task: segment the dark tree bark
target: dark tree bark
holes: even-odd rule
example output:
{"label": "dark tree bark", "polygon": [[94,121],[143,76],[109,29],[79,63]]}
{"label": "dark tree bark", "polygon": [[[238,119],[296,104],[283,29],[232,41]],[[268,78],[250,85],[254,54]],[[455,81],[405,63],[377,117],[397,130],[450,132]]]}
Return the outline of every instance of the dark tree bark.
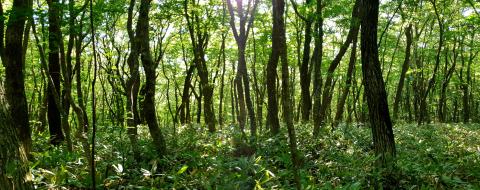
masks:
{"label": "dark tree bark", "polygon": [[61,40],[58,31],[60,31],[59,4],[58,0],[47,0],[48,4],[49,36],[49,47],[48,60],[48,69],[53,83],[49,84],[48,97],[48,111],[47,115],[48,119],[50,135],[50,143],[54,145],[58,145],[65,140],[61,124],[61,114],[60,109],[62,109],[61,105],[57,105],[55,102],[60,100],[60,92],[61,88],[60,81],[60,47],[59,41]]}
{"label": "dark tree bark", "polygon": [[400,100],[401,100],[404,83],[407,71],[408,71],[410,63],[410,56],[412,41],[412,24],[409,24],[407,28],[405,29],[406,43],[405,58],[402,66],[402,70],[400,75],[399,82],[397,86],[395,96],[393,108],[393,118],[396,119],[398,115],[399,109]]}
{"label": "dark tree bark", "polygon": [[378,57],[377,34],[379,4],[379,0],[365,0],[362,4],[361,37],[361,50],[362,68],[365,90],[367,101],[375,153],[378,157],[377,163],[379,167],[390,169],[394,168],[396,151],[395,147],[394,136],[392,128],[392,123],[390,118],[386,92]]}
{"label": "dark tree bark", "polygon": [[9,19],[6,25],[7,26],[5,36],[5,48],[3,43],[4,35],[3,6],[0,6],[1,19],[2,19],[0,24],[2,25],[0,36],[0,55],[5,68],[5,87],[6,99],[10,105],[9,109],[13,123],[17,128],[18,140],[19,138],[26,150],[27,155],[32,147],[31,130],[29,124],[29,119],[28,108],[25,91],[24,67],[25,63],[23,52],[25,52],[24,41],[29,39],[24,39],[23,36],[25,29],[25,23],[27,19],[27,14],[24,13],[31,11],[32,2],[28,0],[14,0]]}
{"label": "dark tree bark", "polygon": [[94,23],[93,4],[93,0],[89,0],[90,29],[90,33],[92,41],[92,45],[93,67],[93,77],[91,83],[91,102],[92,108],[91,112],[92,118],[92,129],[91,146],[90,173],[92,184],[91,189],[96,189],[96,166],[95,162],[96,146],[96,142],[97,120],[97,116],[96,112],[97,104],[95,87],[97,78],[98,66],[97,62],[96,45],[95,28]]}
{"label": "dark tree bark", "polygon": [[222,127],[224,123],[224,105],[224,95],[225,77],[226,67],[226,63],[225,46],[226,34],[222,34],[222,48],[220,49],[223,49],[222,53],[221,57],[222,56],[221,60],[222,60],[222,67],[220,83],[219,106],[218,110],[219,116],[219,126]]}
{"label": "dark tree bark", "polygon": [[[75,41],[75,59],[76,79],[76,84],[77,100],[80,110],[75,109],[78,119],[83,118],[83,124],[79,124],[80,129],[76,131],[78,131],[77,136],[82,138],[84,148],[88,147],[88,141],[85,140],[86,135],[81,135],[87,133],[89,128],[88,117],[86,107],[86,103],[82,86],[82,81],[81,72],[83,63],[81,59],[83,50],[82,45],[85,38],[86,34],[82,32],[78,32],[75,36],[76,36]],[[88,3],[86,1],[82,8],[82,13],[79,19],[80,21],[85,18],[86,10]],[[83,26],[84,28],[83,22],[78,22],[78,31],[83,31]],[[83,117],[79,115],[81,111],[83,113]]]}
{"label": "dark tree bark", "polygon": [[[293,123],[293,116],[292,97],[290,91],[289,82],[290,84],[289,75],[289,71],[287,55],[286,34],[285,21],[284,23],[285,1],[283,0],[272,0],[273,18],[272,39],[275,46],[272,45],[272,57],[275,56],[274,51],[279,53],[275,55],[280,57],[282,63],[282,67],[281,71],[282,75],[282,93],[281,91],[283,114],[283,119],[286,124],[288,132],[290,152],[292,161],[292,168],[294,175],[294,181],[296,185],[296,189],[298,190],[302,189],[300,175],[298,170],[300,163],[298,157],[297,144],[294,126]],[[278,61],[278,57],[273,61]],[[277,43],[274,42],[278,39]]]}
{"label": "dark tree bark", "polygon": [[[70,103],[68,97],[71,92],[71,80],[72,66],[66,62],[66,58],[64,44],[62,34],[59,26],[55,33],[59,49],[59,54],[61,73],[62,79],[61,80],[63,87],[60,94],[62,95],[59,97],[61,100],[61,106],[56,105],[59,109],[61,117],[61,126],[64,133],[65,138],[67,145],[67,151],[73,151],[73,146],[71,138],[71,131],[68,119],[70,107]],[[69,43],[68,49],[73,48],[73,42],[72,38],[69,38]],[[58,15],[62,14],[63,12],[62,8],[58,8]],[[61,23],[61,19],[60,16],[58,18],[58,23]],[[63,7],[63,3],[58,6]],[[72,23],[69,21],[69,25]]]}
{"label": "dark tree bark", "polygon": [[[181,104],[178,109],[179,109],[180,121],[181,124],[185,124],[190,123],[190,96],[191,94],[190,89],[193,73],[195,68],[195,64],[189,64],[187,60],[187,57],[185,49],[183,42],[181,42],[183,62],[185,63],[185,67],[189,67],[188,68],[186,72],[186,76],[184,81],[181,99]],[[183,36],[184,35],[180,34],[180,38],[183,41]]]}
{"label": "dark tree bark", "polygon": [[322,95],[321,97],[322,89],[321,91],[322,85],[322,75],[323,49],[323,34],[324,36],[323,27],[323,21],[322,8],[323,10],[322,0],[317,0],[316,10],[317,12],[315,28],[315,45],[313,54],[312,59],[314,69],[313,84],[313,115],[314,127],[320,128],[321,123],[320,118],[320,110],[322,102],[321,103]]}
{"label": "dark tree bark", "polygon": [[[150,51],[149,40],[149,13],[151,0],[141,0],[139,14],[136,31],[136,35],[139,41],[140,49],[141,59],[145,72],[146,78],[145,91],[145,95],[143,105],[143,114],[147,123],[148,127],[156,149],[158,154],[162,156],[166,155],[166,143],[162,132],[157,122],[155,104],[155,96],[156,74],[156,69],[159,63],[155,63],[153,59]],[[161,48],[160,51],[164,51]],[[163,52],[159,53],[163,55]]]}
{"label": "dark tree bark", "polygon": [[[273,135],[277,135],[280,131],[280,127],[278,115],[277,84],[277,69],[278,63],[280,59],[283,44],[281,43],[282,37],[282,32],[281,28],[284,24],[283,21],[284,3],[283,1],[279,2],[277,0],[273,0],[273,11],[272,13],[273,17],[272,40],[272,49],[270,57],[267,66],[266,81],[268,98],[267,117],[267,126],[270,130]],[[278,3],[283,3],[279,6]]]}
{"label": "dark tree bark", "polygon": [[0,145],[2,148],[0,152],[0,188],[25,190],[34,189],[33,186],[31,176],[28,165],[27,154],[25,147],[19,139],[18,132],[12,119],[9,109],[9,104],[6,99],[2,82],[0,80],[0,122]]}
{"label": "dark tree bark", "polygon": [[260,74],[263,80],[259,80],[258,77],[259,75],[256,68],[257,66],[257,53],[256,44],[255,33],[256,32],[252,31],[253,61],[252,71],[253,73],[253,79],[255,92],[256,108],[256,112],[257,126],[261,127],[260,128],[259,130],[261,131],[263,126],[263,110],[265,91],[266,89],[264,84],[265,78],[265,65],[262,66],[262,70],[261,74]]}
{"label": "dark tree bark", "polygon": [[186,77],[184,81],[182,96],[182,102],[179,108],[180,110],[180,120],[181,124],[185,124],[190,123],[190,112],[189,108],[190,106],[190,89],[193,72],[195,67],[192,64],[188,69],[186,75]]}
{"label": "dark tree bark", "polygon": [[310,66],[309,68],[310,59],[309,61],[310,55],[310,45],[312,38],[311,30],[312,26],[312,21],[308,21],[304,24],[306,24],[305,29],[305,38],[303,50],[302,61],[300,68],[300,76],[301,94],[302,106],[301,104],[302,121],[305,122],[309,121],[310,117],[310,111],[312,107],[312,102],[310,94],[310,90],[311,72],[309,72]]}

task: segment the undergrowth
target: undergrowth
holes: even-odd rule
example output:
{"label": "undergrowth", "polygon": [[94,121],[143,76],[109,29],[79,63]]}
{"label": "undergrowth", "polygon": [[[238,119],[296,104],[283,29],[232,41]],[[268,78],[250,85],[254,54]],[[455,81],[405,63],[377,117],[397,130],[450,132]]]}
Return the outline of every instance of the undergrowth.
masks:
{"label": "undergrowth", "polygon": [[[225,126],[217,133],[211,135],[201,126],[197,125],[177,126],[175,135],[172,128],[164,128],[168,142],[168,154],[163,157],[157,155],[150,143],[147,126],[139,126],[140,159],[135,162],[125,130],[117,126],[100,126],[97,139],[96,175],[99,189],[294,189],[292,169],[287,136],[271,137],[269,132],[262,130],[256,140],[256,149],[241,140],[240,132],[233,125]],[[480,125],[440,124],[419,126],[411,124],[403,124],[394,127],[397,155],[395,176],[399,189],[480,189]],[[333,132],[326,128],[316,138],[311,135],[312,125],[296,125],[299,151],[302,166],[300,170],[304,189],[373,189],[375,180],[381,177],[374,167],[375,158],[369,128],[362,125],[342,125]],[[35,134],[34,139],[35,145],[30,164],[34,178],[34,183],[38,189],[85,189],[91,186],[91,182],[87,162],[80,142],[75,142],[74,152],[67,152],[65,147],[49,147],[47,134]]]}

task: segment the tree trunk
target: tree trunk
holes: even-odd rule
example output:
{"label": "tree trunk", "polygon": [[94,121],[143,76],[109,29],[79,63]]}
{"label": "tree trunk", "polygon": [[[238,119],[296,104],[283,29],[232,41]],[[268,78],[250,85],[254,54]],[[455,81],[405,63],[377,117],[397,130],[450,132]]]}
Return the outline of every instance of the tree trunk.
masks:
{"label": "tree trunk", "polygon": [[182,96],[182,102],[179,109],[180,109],[180,120],[181,124],[185,124],[190,123],[190,116],[189,112],[190,100],[190,91],[191,81],[194,69],[194,66],[192,65],[188,68],[186,77],[184,82]]}
{"label": "tree trunk", "polygon": [[139,121],[138,104],[138,96],[140,83],[138,58],[139,54],[139,47],[138,40],[133,30],[133,15],[135,3],[136,0],[130,0],[128,11],[127,26],[127,30],[130,41],[130,53],[127,59],[130,75],[126,82],[126,89],[125,89],[127,97],[126,96],[127,101],[126,105],[127,115],[126,119],[127,127],[127,131],[129,138],[131,142],[132,150],[136,159],[138,159],[140,155],[137,141],[137,125],[141,122]]}
{"label": "tree trunk", "polygon": [[350,44],[353,40],[358,34],[359,26],[360,28],[359,15],[359,6],[360,0],[356,0],[353,9],[352,15],[349,32],[345,41],[342,45],[339,52],[329,66],[327,73],[327,77],[325,81],[322,100],[317,120],[317,124],[314,125],[314,129],[313,133],[315,137],[320,132],[320,128],[324,125],[327,114],[327,110],[330,106],[332,97],[334,84],[333,83],[334,72],[340,63],[340,62],[347,50]]}
{"label": "tree trunk", "polygon": [[224,98],[225,75],[226,67],[226,63],[225,46],[225,42],[226,34],[222,35],[222,50],[223,48],[222,55],[222,69],[220,83],[219,106],[218,111],[219,115],[218,113],[219,120],[218,118],[219,124],[219,126],[222,127],[224,123],[224,108],[223,110]]}
{"label": "tree trunk", "polygon": [[[453,59],[451,60],[452,64],[449,68],[448,65],[448,47],[444,50],[445,52],[444,76],[442,81],[442,85],[440,91],[440,96],[438,110],[438,114],[439,120],[440,122],[444,122],[446,121],[446,117],[447,97],[446,92],[450,81],[456,66],[457,61],[457,57],[458,55],[456,51],[456,47],[457,43],[456,39],[455,39],[453,47]],[[461,45],[463,45],[463,39],[461,43]]]}
{"label": "tree trunk", "polygon": [[424,124],[422,123],[425,122],[428,113],[427,106],[427,99],[430,92],[434,87],[435,85],[436,77],[437,73],[440,63],[440,55],[442,50],[444,38],[444,28],[443,21],[440,17],[437,10],[436,6],[436,2],[432,0],[431,2],[433,6],[438,23],[439,27],[439,40],[436,57],[435,60],[435,64],[432,77],[430,78],[422,96],[420,102],[419,112],[418,125]]}
{"label": "tree trunk", "polygon": [[317,13],[316,24],[315,28],[316,32],[315,39],[315,46],[312,58],[314,68],[313,91],[313,97],[314,101],[313,106],[313,114],[314,128],[320,128],[321,123],[320,119],[321,97],[322,89],[321,91],[322,85],[322,76],[321,71],[322,73],[323,50],[323,27],[322,4],[322,0],[317,0],[317,6],[316,4]]}
{"label": "tree trunk", "polygon": [[263,83],[263,82],[265,78],[264,73],[265,75],[265,64],[262,68],[262,70],[261,75],[263,79],[261,83],[259,79],[258,78],[258,73],[256,69],[257,65],[257,53],[256,44],[255,33],[256,32],[252,31],[253,49],[253,67],[252,67],[254,87],[255,91],[256,109],[256,113],[257,125],[261,128],[259,129],[261,132],[263,125],[263,108],[265,91],[265,87]]}
{"label": "tree trunk", "polygon": [[60,26],[60,20],[59,13],[60,3],[56,0],[47,0],[48,4],[49,34],[49,41],[48,66],[49,72],[53,81],[53,84],[49,84],[48,97],[48,114],[47,114],[49,126],[50,134],[50,142],[54,145],[58,145],[65,139],[63,132],[61,124],[61,114],[60,110],[62,107],[59,103],[58,106],[55,102],[60,100],[60,92],[61,88],[60,83],[60,44],[61,36],[59,36]]}
{"label": "tree trunk", "polygon": [[301,107],[302,117],[301,117],[303,122],[305,122],[309,121],[310,117],[310,113],[312,106],[312,100],[310,94],[310,90],[311,72],[309,72],[310,66],[309,68],[310,59],[309,61],[310,55],[310,45],[312,38],[311,30],[312,26],[312,22],[310,19],[305,22],[305,38],[304,42],[302,60],[300,68],[300,76],[301,94],[301,98],[302,102]]}
{"label": "tree trunk", "polygon": [[198,11],[193,11],[188,8],[189,4],[192,4],[193,7],[197,6],[195,1],[191,2],[184,0],[184,15],[187,22],[187,26],[189,33],[192,45],[192,49],[194,57],[193,61],[198,72],[201,91],[204,101],[204,119],[210,133],[215,132],[215,116],[213,104],[213,93],[214,87],[209,78],[209,74],[205,58],[206,53],[205,51],[207,47],[209,40],[209,35],[207,27],[199,27],[197,22],[201,22],[200,17],[203,15],[199,15]]}
{"label": "tree trunk", "polygon": [[[151,0],[141,0],[139,14],[136,31],[136,36],[138,40],[140,48],[141,60],[144,68],[146,80],[145,87],[145,95],[143,105],[143,113],[146,121],[157,152],[160,156],[164,156],[166,153],[166,143],[162,132],[157,122],[155,104],[155,96],[156,74],[156,69],[158,64],[154,62],[150,51],[149,40],[149,13]],[[162,49],[159,51],[163,51]]]}
{"label": "tree trunk", "polygon": [[342,96],[341,94],[340,99],[337,104],[337,110],[335,116],[334,121],[332,125],[332,130],[337,127],[342,117],[344,110],[344,105],[348,96],[350,89],[352,85],[352,77],[355,68],[356,56],[357,44],[358,34],[357,32],[357,36],[354,37],[352,42],[352,46],[350,58],[348,67],[346,79],[345,86],[342,91]]}
{"label": "tree trunk", "polygon": [[[462,76],[461,78],[461,87],[463,94],[462,99],[463,109],[463,122],[466,123],[470,122],[470,117],[471,107],[470,102],[471,96],[471,92],[470,85],[472,85],[471,66],[474,59],[477,56],[479,51],[475,52],[473,48],[471,48],[469,53],[469,57],[467,65],[466,76],[466,80],[464,80]],[[462,49],[460,54],[461,56],[462,64],[461,71],[461,75],[463,75],[464,62],[464,54],[463,47],[462,45]],[[470,47],[473,47],[475,33],[471,33]]]}
{"label": "tree trunk", "polygon": [[34,189],[33,186],[31,176],[28,165],[27,154],[26,149],[19,139],[22,136],[18,136],[18,130],[16,129],[9,110],[9,104],[4,96],[5,92],[4,91],[2,82],[0,82],[0,122],[0,144],[2,148],[0,152],[0,187],[7,189],[14,189],[25,190]]}
{"label": "tree trunk", "polygon": [[398,84],[396,90],[393,108],[393,118],[396,119],[398,115],[400,102],[402,95],[403,88],[406,75],[407,72],[409,67],[410,61],[410,56],[412,41],[412,24],[409,24],[407,28],[405,30],[406,42],[406,46],[404,62],[402,66],[402,69]]}
{"label": "tree trunk", "polygon": [[[361,51],[362,67],[365,90],[367,101],[375,153],[378,156],[377,165],[381,168],[387,169],[386,173],[387,175],[393,170],[395,163],[395,158],[396,152],[395,147],[394,136],[392,128],[392,123],[390,118],[386,92],[378,57],[377,36],[379,1],[377,0],[365,0],[362,6],[361,35]],[[391,184],[388,180],[385,185],[388,187],[394,187],[395,184]]]}
{"label": "tree trunk", "polygon": [[[19,55],[19,52],[24,52],[23,41],[29,39],[23,39],[23,36],[27,15],[23,13],[32,9],[32,3],[27,0],[14,0],[7,26],[5,36],[5,47],[3,47],[3,30],[4,22],[2,19],[1,44],[0,43],[1,49],[0,49],[2,61],[5,67],[5,76],[6,82],[5,86],[6,98],[10,105],[9,109],[13,123],[17,128],[18,139],[20,139],[27,154],[30,152],[32,144],[31,131],[29,124],[29,120],[28,109],[25,91],[25,82],[23,68],[24,70],[24,55]],[[3,19],[3,6],[0,5],[2,17]]]}
{"label": "tree trunk", "polygon": [[[282,75],[282,89],[281,98],[282,96],[283,119],[286,124],[288,132],[290,152],[291,156],[292,164],[292,168],[294,177],[294,181],[296,185],[296,189],[298,190],[302,189],[300,175],[298,170],[300,163],[298,159],[297,145],[295,131],[293,121],[293,113],[292,102],[289,84],[290,83],[289,76],[289,72],[287,55],[286,34],[286,30],[284,20],[285,3],[284,0],[272,0],[273,13],[273,17],[272,40],[273,41],[272,48],[272,57],[276,55],[277,59],[272,60],[278,62],[278,56],[279,56],[282,62],[282,67],[281,71]],[[279,54],[273,54],[274,51]],[[272,63],[273,65],[277,63]]]}
{"label": "tree trunk", "polygon": [[247,69],[245,56],[246,44],[248,39],[248,35],[251,27],[253,23],[254,16],[258,2],[259,1],[255,0],[252,6],[249,2],[246,8],[247,12],[244,12],[244,6],[241,0],[237,0],[236,5],[236,12],[240,18],[239,21],[239,26],[238,31],[235,22],[235,13],[231,1],[227,0],[228,9],[230,14],[230,24],[238,49],[238,55],[237,86],[240,104],[240,115],[238,116],[240,128],[244,129],[243,128],[245,123],[246,118],[245,111],[245,102],[247,107],[250,121],[250,127],[251,137],[255,140],[256,132],[256,124],[255,115],[250,93],[250,87],[248,73]]}
{"label": "tree trunk", "polygon": [[[283,25],[283,5],[277,5],[277,0],[273,0],[273,17],[272,40],[272,49],[271,54],[269,60],[267,64],[266,82],[268,98],[267,117],[267,126],[270,130],[273,135],[277,135],[280,131],[280,127],[278,115],[278,109],[277,86],[277,70],[278,62],[281,54],[281,50],[282,44],[281,45],[282,35],[279,25]],[[280,7],[282,9],[282,13],[278,13]]]}

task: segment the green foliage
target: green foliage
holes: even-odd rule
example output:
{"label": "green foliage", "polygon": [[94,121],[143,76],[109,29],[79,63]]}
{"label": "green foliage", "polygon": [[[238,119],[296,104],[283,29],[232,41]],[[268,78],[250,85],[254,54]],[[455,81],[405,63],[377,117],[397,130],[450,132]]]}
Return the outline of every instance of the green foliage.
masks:
{"label": "green foliage", "polygon": [[[140,144],[142,151],[142,158],[140,162],[134,162],[125,134],[118,133],[118,126],[103,126],[99,128],[97,167],[97,178],[103,182],[99,187],[110,189],[191,189],[195,188],[206,189],[290,189],[294,188],[288,144],[286,136],[270,137],[268,131],[259,136],[255,155],[249,156],[236,155],[240,147],[241,136],[235,135],[235,126],[223,126],[223,130],[217,134],[209,134],[200,125],[180,126],[177,135],[172,134],[171,128],[165,128],[171,153],[163,158],[158,158],[153,151],[145,126],[140,126]],[[394,177],[398,180],[399,188],[410,189],[474,189],[480,187],[480,152],[479,125],[468,125],[446,124],[419,126],[404,123],[395,127],[398,157]],[[373,154],[370,129],[362,125],[340,125],[338,129],[332,132],[324,127],[318,139],[312,138],[310,133],[312,125],[296,125],[299,138],[299,148],[302,164],[301,172],[303,187],[307,189],[370,189],[381,176],[374,168],[375,157]],[[80,145],[75,146],[78,153],[69,153],[60,148],[52,148],[44,146],[47,140],[46,134],[40,134],[35,140],[37,146],[33,155],[34,159],[31,163],[35,183],[39,189],[56,188],[84,188],[89,186],[88,163],[83,159]]]}

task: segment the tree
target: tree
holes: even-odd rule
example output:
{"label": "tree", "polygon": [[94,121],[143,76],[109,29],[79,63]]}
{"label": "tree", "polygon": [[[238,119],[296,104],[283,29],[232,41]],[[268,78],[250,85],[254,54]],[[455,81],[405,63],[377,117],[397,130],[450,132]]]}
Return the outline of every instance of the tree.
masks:
{"label": "tree", "polygon": [[324,123],[326,118],[327,110],[330,107],[332,98],[331,94],[333,93],[334,84],[333,80],[333,76],[334,72],[340,63],[341,60],[345,54],[350,44],[352,43],[353,39],[357,37],[360,25],[359,18],[359,12],[360,0],[356,0],[353,8],[351,21],[350,22],[350,28],[345,41],[342,45],[339,52],[332,61],[329,66],[327,73],[327,77],[325,81],[322,100],[318,115],[317,122],[314,126],[314,131],[313,133],[315,136],[318,135],[320,128]]}
{"label": "tree", "polygon": [[127,111],[127,115],[126,119],[128,128],[127,128],[132,147],[135,157],[139,157],[138,147],[137,142],[137,125],[140,124],[140,118],[138,110],[138,95],[140,86],[139,63],[138,61],[140,45],[133,29],[133,17],[135,4],[136,0],[130,0],[128,11],[127,26],[127,30],[128,36],[130,40],[130,53],[127,60],[128,65],[130,73],[130,75],[126,81],[126,90],[125,88],[127,98],[126,107]]}
{"label": "tree", "polygon": [[[310,61],[310,48],[312,37],[312,26],[314,22],[315,18],[315,14],[307,13],[307,16],[303,16],[299,11],[295,2],[295,1],[291,0],[294,10],[296,14],[305,24],[304,29],[305,29],[304,33],[305,37],[304,41],[303,48],[302,60],[299,66],[300,75],[301,93],[301,105],[302,121],[305,122],[309,121],[310,117],[310,111],[312,107],[312,101],[310,93],[310,86],[311,78],[310,65],[309,67]],[[304,3],[307,7],[312,5],[313,0],[308,0]],[[321,14],[321,6],[317,8],[319,9],[317,14]],[[321,5],[321,0],[320,2],[316,2]]]}
{"label": "tree", "polygon": [[370,123],[371,127],[375,153],[378,158],[377,163],[380,168],[392,169],[394,167],[395,161],[394,161],[396,153],[392,123],[390,118],[386,93],[378,56],[377,34],[379,7],[379,0],[365,0],[362,5],[361,16],[361,53],[363,80],[367,101]]}
{"label": "tree", "polygon": [[394,102],[393,109],[394,118],[397,118],[398,113],[398,109],[402,94],[406,74],[408,70],[410,63],[410,56],[412,41],[412,24],[409,24],[405,30],[406,42],[406,46],[404,62],[402,66],[402,68],[400,78],[396,90]]}
{"label": "tree", "polygon": [[419,111],[418,124],[424,124],[422,123],[426,120],[427,112],[427,99],[429,94],[434,87],[439,66],[440,65],[441,53],[443,47],[444,39],[444,25],[443,20],[440,16],[436,6],[436,0],[430,0],[431,3],[434,9],[434,10],[439,27],[439,41],[437,49],[437,53],[435,57],[435,63],[433,73],[431,77],[428,81],[428,83],[425,89],[421,94],[420,104]]}
{"label": "tree", "polygon": [[250,127],[251,137],[255,139],[256,133],[256,124],[255,115],[250,93],[250,87],[248,74],[246,62],[245,53],[249,32],[254,20],[255,13],[258,2],[258,0],[253,0],[253,4],[251,8],[250,6],[252,0],[249,0],[248,5],[246,8],[247,12],[244,14],[243,0],[237,0],[236,9],[236,13],[239,18],[239,29],[237,30],[235,19],[235,12],[231,0],[227,0],[228,8],[230,15],[230,24],[238,49],[238,63],[236,79],[237,85],[236,83],[237,88],[240,108],[240,113],[238,117],[240,128],[243,129],[245,124],[245,101],[247,105],[250,122]]}
{"label": "tree", "polygon": [[[17,54],[25,52],[24,42],[29,40],[24,38],[25,25],[28,15],[32,9],[32,3],[28,0],[14,0],[13,3],[9,19],[7,23],[6,33],[4,34],[3,7],[2,3],[0,2],[1,23],[0,34],[0,54],[2,62],[5,68],[6,77],[5,80],[5,90],[7,101],[10,104],[9,111],[11,115],[14,126],[17,126],[18,137],[24,146],[27,153],[30,151],[32,145],[31,130],[29,124],[29,118],[27,102],[25,92],[24,64],[25,63],[23,54],[19,55]],[[4,44],[4,36],[5,34],[5,47]]]}
{"label": "tree", "polygon": [[279,62],[282,51],[282,43],[282,37],[281,24],[283,27],[283,22],[284,2],[280,0],[280,2],[276,0],[272,1],[273,9],[272,16],[273,14],[272,40],[272,50],[267,65],[266,82],[268,98],[267,117],[267,127],[269,128],[273,135],[277,135],[280,131],[280,127],[278,115],[277,85],[276,83],[278,62]]}
{"label": "tree", "polygon": [[[213,94],[214,88],[213,84],[209,81],[209,72],[207,66],[207,62],[205,58],[206,50],[210,37],[208,23],[204,22],[202,23],[201,17],[205,16],[208,18],[211,10],[204,10],[206,11],[205,15],[200,15],[201,4],[199,5],[194,1],[184,0],[184,15],[187,22],[187,26],[189,33],[192,45],[192,49],[194,56],[193,61],[198,72],[201,92],[204,100],[204,107],[203,105],[205,122],[210,132],[215,132],[215,116],[213,108]],[[189,8],[190,5],[193,8]]]}
{"label": "tree", "polygon": [[[272,15],[273,19],[272,34],[272,52],[268,66],[274,66],[274,68],[266,68],[271,69],[276,72],[276,66],[281,58],[282,67],[281,71],[282,75],[282,93],[281,91],[283,114],[283,119],[287,127],[289,140],[289,144],[292,164],[292,168],[294,175],[294,180],[297,190],[301,190],[301,184],[300,175],[298,169],[300,163],[298,157],[296,136],[293,122],[291,94],[289,84],[290,83],[289,76],[289,72],[287,55],[286,32],[285,24],[284,20],[285,2],[284,0],[272,0]],[[279,128],[270,128],[275,135],[279,132]],[[278,117],[278,113],[271,113],[274,114]],[[276,86],[274,82],[272,86]],[[273,111],[269,109],[268,112]]]}
{"label": "tree", "polygon": [[[155,106],[155,95],[156,73],[156,69],[158,65],[158,62],[154,62],[150,50],[149,39],[149,13],[151,0],[141,0],[139,14],[136,31],[137,32],[136,36],[137,36],[140,47],[140,51],[141,59],[145,72],[146,78],[145,91],[145,95],[143,105],[144,106],[143,110],[146,121],[157,152],[163,157],[166,153],[166,143],[162,132],[158,125],[157,120]],[[162,52],[159,54],[163,54]]]}
{"label": "tree", "polygon": [[52,82],[48,87],[48,119],[50,135],[50,142],[54,145],[58,145],[64,141],[65,137],[62,129],[61,116],[60,92],[61,88],[60,79],[60,43],[61,39],[60,22],[59,10],[61,7],[58,0],[47,0],[48,6],[49,33],[48,60],[48,68],[49,72]]}
{"label": "tree", "polygon": [[323,27],[323,15],[322,8],[323,10],[322,0],[317,0],[316,10],[317,12],[315,28],[315,45],[312,58],[313,65],[314,69],[313,70],[314,74],[313,83],[313,114],[314,127],[320,128],[321,124],[320,115],[320,111],[322,102],[322,89],[321,91],[322,85],[322,75],[323,49],[324,34]]}
{"label": "tree", "polygon": [[350,58],[347,70],[345,85],[343,89],[341,94],[340,99],[337,103],[337,109],[334,120],[332,124],[332,130],[337,127],[342,117],[344,110],[344,105],[346,101],[348,95],[350,91],[350,89],[352,85],[352,79],[354,74],[356,59],[356,57],[358,33],[357,32],[357,36],[353,38],[351,51]]}

